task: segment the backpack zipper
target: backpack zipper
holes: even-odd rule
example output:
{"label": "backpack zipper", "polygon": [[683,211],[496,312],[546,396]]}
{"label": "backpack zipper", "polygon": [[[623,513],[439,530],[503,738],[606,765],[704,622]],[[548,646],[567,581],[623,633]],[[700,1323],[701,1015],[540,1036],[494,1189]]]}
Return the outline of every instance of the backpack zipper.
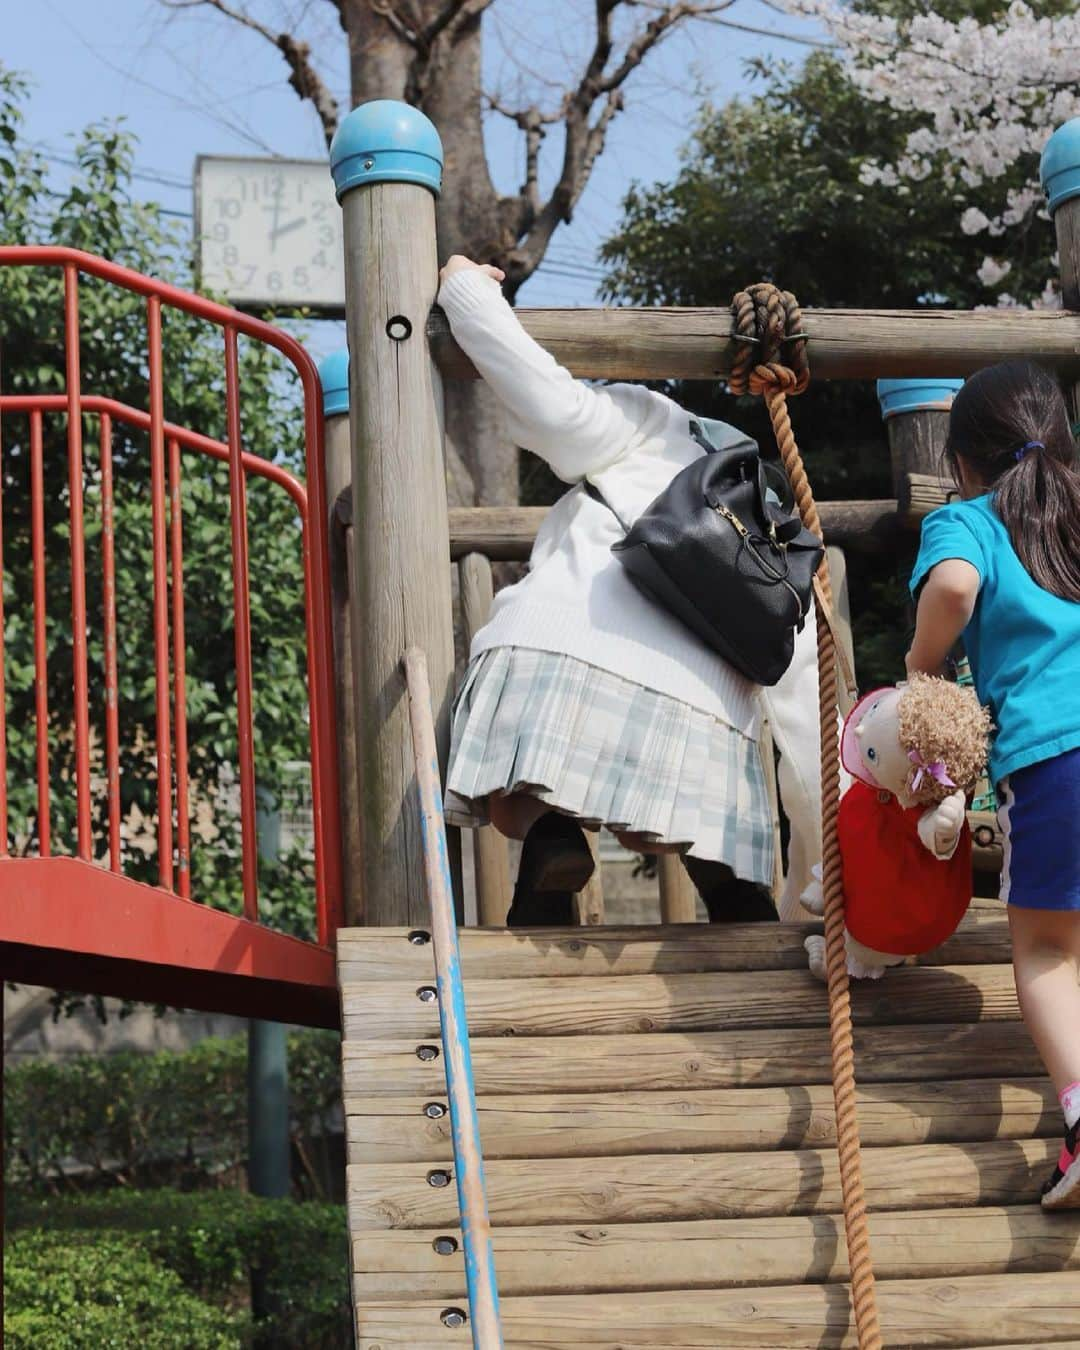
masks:
{"label": "backpack zipper", "polygon": [[754,547],[750,533],[742,522],[724,503],[718,501],[710,504],[714,510],[732,525],[748,547],[752,549],[762,568],[788,589],[795,601],[797,610],[801,619],[806,616],[798,593],[788,579],[769,564]]}

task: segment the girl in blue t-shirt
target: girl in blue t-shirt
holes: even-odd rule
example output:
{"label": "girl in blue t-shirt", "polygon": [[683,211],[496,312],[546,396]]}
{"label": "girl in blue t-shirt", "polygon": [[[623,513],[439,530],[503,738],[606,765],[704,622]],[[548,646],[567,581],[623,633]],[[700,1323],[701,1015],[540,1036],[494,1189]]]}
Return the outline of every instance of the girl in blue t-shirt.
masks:
{"label": "girl in blue t-shirt", "polygon": [[1058,1092],[1065,1116],[1065,1145],[1041,1198],[1045,1208],[1080,1207],[1080,794],[1080,472],[1066,405],[1055,379],[1032,362],[1013,361],[980,370],[957,393],[950,416],[947,457],[963,498],[927,516],[911,585],[918,598],[916,633],[907,661],[908,670],[941,674],[954,643],[962,634],[980,698],[990,708],[997,731],[990,759],[1004,838],[1002,896],[1008,903],[1016,987],[1023,1016]]}

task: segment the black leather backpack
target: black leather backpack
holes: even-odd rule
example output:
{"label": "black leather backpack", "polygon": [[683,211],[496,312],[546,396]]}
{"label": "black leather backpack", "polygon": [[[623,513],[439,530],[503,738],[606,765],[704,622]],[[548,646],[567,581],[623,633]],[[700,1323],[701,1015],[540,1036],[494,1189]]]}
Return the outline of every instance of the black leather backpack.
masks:
{"label": "black leather backpack", "polygon": [[814,576],[824,551],[822,540],[805,528],[792,508],[791,492],[785,474],[762,461],[752,442],[742,441],[730,448],[716,449],[699,422],[691,421],[691,433],[707,452],[682,470],[631,526],[627,526],[592,483],[585,490],[615,514],[626,534],[611,548],[639,590],[685,623],[704,642],[748,678],[763,685],[776,684],[791,663],[796,632],[801,630],[811,604]]}

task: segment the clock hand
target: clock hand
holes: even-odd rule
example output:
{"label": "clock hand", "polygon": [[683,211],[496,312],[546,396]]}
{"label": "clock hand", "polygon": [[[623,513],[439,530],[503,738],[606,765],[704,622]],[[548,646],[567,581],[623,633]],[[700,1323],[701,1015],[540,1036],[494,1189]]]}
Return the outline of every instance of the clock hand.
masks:
{"label": "clock hand", "polygon": [[271,206],[263,206],[263,212],[272,212],[272,220],[270,234],[271,252],[273,252],[278,230],[278,223],[281,213],[281,202],[279,194],[275,194]]}
{"label": "clock hand", "polygon": [[307,223],[307,217],[301,217],[291,221],[280,227],[275,226],[271,231],[270,237],[272,242],[282,235],[286,234],[302,226]]}

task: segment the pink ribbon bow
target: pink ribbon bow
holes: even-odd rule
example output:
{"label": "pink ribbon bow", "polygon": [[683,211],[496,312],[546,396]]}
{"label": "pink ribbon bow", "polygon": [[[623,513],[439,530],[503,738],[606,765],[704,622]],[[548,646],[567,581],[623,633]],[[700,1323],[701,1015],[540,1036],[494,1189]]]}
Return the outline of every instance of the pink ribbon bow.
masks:
{"label": "pink ribbon bow", "polygon": [[946,787],[956,787],[955,783],[948,775],[943,761],[926,762],[917,749],[913,749],[908,752],[908,760],[918,767],[911,784],[911,791],[915,792],[919,790],[926,774],[939,784]]}

